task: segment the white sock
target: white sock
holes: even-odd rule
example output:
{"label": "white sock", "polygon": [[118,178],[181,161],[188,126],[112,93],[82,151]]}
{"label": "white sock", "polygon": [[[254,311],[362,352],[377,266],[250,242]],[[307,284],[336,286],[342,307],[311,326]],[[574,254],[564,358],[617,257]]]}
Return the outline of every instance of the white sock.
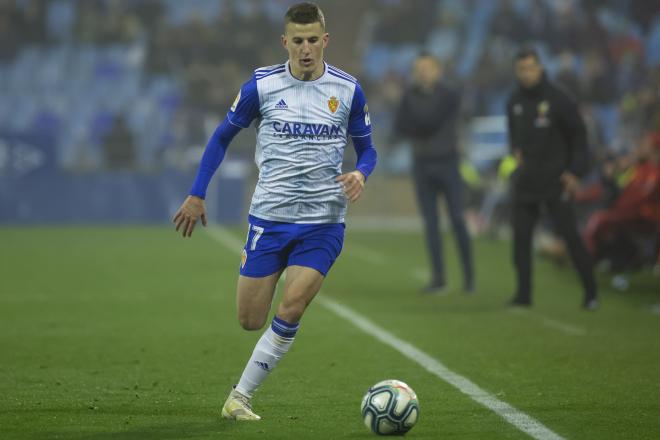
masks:
{"label": "white sock", "polygon": [[237,391],[251,398],[253,394],[263,381],[279,362],[283,355],[287,353],[294,340],[297,331],[299,327],[299,323],[291,324],[275,316],[271,324],[261,337],[256,345],[251,357],[244,370],[239,382],[236,387]]}

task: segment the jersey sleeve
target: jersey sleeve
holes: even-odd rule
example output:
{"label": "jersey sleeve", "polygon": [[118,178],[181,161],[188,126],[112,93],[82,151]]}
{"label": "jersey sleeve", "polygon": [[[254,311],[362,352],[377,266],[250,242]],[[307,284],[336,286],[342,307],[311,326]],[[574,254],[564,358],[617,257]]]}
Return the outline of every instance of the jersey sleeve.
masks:
{"label": "jersey sleeve", "polygon": [[359,83],[356,84],[349,117],[348,128],[348,132],[351,137],[364,137],[371,134],[371,123],[366,98]]}
{"label": "jersey sleeve", "polygon": [[238,93],[227,115],[227,117],[230,123],[241,128],[247,128],[255,118],[259,117],[259,111],[260,107],[256,79],[254,75],[251,79],[244,83]]}
{"label": "jersey sleeve", "polygon": [[242,129],[234,124],[230,123],[227,116],[223,121],[217,128],[208,142],[201,160],[195,180],[189,194],[204,199],[206,196],[206,192],[211,179],[223,160],[227,149],[234,136]]}

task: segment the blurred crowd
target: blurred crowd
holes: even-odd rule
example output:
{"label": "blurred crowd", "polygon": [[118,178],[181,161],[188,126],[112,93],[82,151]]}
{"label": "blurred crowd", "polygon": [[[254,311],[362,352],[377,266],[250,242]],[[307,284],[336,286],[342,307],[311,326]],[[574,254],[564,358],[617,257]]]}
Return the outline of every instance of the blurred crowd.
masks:
{"label": "blurred crowd", "polygon": [[[282,62],[286,55],[279,43],[283,14],[291,0],[0,0],[0,132],[47,138],[59,169],[82,171],[108,168],[147,171],[168,167],[191,168],[198,158],[186,160],[191,150],[199,151],[254,67]],[[503,116],[506,98],[514,85],[512,56],[522,43],[531,43],[540,53],[548,74],[579,101],[590,132],[590,147],[596,164],[582,199],[589,210],[616,208],[630,184],[658,186],[657,141],[660,130],[660,2],[627,0],[366,0],[359,2],[321,0],[333,41],[326,58],[360,78],[369,100],[382,162],[379,173],[406,170],[405,157],[389,140],[391,121],[403,89],[410,80],[411,63],[420,50],[426,50],[441,59],[448,79],[461,93],[462,148],[469,159],[471,122],[478,116]],[[488,164],[465,162],[464,175],[473,188],[473,210],[491,212],[495,180],[506,178],[507,159],[504,153]],[[250,158],[253,145],[241,145],[240,138],[231,153]],[[613,236],[590,222],[595,242]],[[644,171],[643,184],[638,176],[640,163],[657,163]],[[659,204],[657,192],[645,196]]]}
{"label": "blurred crowd", "polygon": [[[411,2],[382,0],[379,7],[370,12],[369,40],[364,49],[364,77],[371,88],[382,91],[371,105],[376,121],[387,127],[410,75],[409,66],[421,47],[443,61],[447,77],[462,94],[463,130],[468,131],[475,117],[501,115],[514,83],[512,58],[522,43],[531,44],[541,55],[547,74],[579,102],[588,129],[593,168],[578,199],[581,222],[589,248],[595,260],[610,270],[620,271],[651,263],[660,269],[660,2],[590,0],[579,1],[569,0],[504,0],[489,2],[452,0]],[[462,168],[464,178],[471,188],[471,221],[473,230],[491,231],[508,222],[507,178],[515,166],[513,158],[502,153],[500,158],[487,163],[465,162]],[[546,222],[546,234],[540,245],[542,251],[560,262],[568,259],[563,243],[555,238],[552,224]],[[464,157],[470,158],[470,135],[463,136]],[[391,146],[397,159],[397,146]],[[380,143],[389,146],[386,138]]]}
{"label": "blurred crowd", "polygon": [[540,52],[550,77],[555,79],[581,103],[590,126],[592,147],[597,151],[629,151],[647,130],[660,125],[660,114],[658,110],[658,92],[660,86],[660,5],[656,2],[589,0],[580,1],[574,0],[502,0],[489,2],[452,0],[436,1],[417,0],[412,2],[381,0],[382,8],[374,8],[369,43],[364,55],[366,76],[389,94],[384,110],[397,101],[402,85],[407,83],[410,63],[421,47],[426,49],[444,61],[448,73],[463,92],[463,111],[467,117],[502,114],[506,98],[513,85],[512,56],[522,43],[530,43]]}

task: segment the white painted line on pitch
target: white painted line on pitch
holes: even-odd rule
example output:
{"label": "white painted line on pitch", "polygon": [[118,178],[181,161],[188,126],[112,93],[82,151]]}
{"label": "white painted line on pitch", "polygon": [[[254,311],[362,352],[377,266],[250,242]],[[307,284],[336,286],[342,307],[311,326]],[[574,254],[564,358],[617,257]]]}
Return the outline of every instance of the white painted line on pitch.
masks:
{"label": "white painted line on pitch", "polygon": [[355,243],[355,241],[351,241],[351,242],[345,245],[345,251],[347,254],[363,260],[374,264],[381,265],[388,263],[388,258],[381,253],[373,250],[365,246]]}
{"label": "white painted line on pitch", "polygon": [[239,255],[245,244],[244,242],[239,239],[233,234],[226,229],[222,227],[218,226],[211,226],[206,228],[205,227],[205,232],[210,236],[221,244],[225,246],[229,250],[236,251],[237,255]]}
{"label": "white painted line on pitch", "polygon": [[451,385],[470,398],[496,413],[519,430],[538,440],[563,440],[563,438],[530,416],[494,396],[481,388],[467,378],[456,373],[448,368],[441,362],[415,347],[411,344],[397,337],[351,309],[335,301],[319,295],[316,300],[323,306],[351,323],[360,329],[418,364],[428,371]]}
{"label": "white painted line on pitch", "polygon": [[537,317],[543,325],[552,328],[559,330],[565,333],[570,334],[577,336],[583,336],[587,334],[586,330],[570,324],[568,324],[534,313],[533,316]]}
{"label": "white painted line on pitch", "polygon": [[526,315],[538,321],[543,325],[573,336],[583,336],[587,334],[586,330],[579,327],[546,317],[536,312],[527,309],[511,308],[510,311],[519,315]]}

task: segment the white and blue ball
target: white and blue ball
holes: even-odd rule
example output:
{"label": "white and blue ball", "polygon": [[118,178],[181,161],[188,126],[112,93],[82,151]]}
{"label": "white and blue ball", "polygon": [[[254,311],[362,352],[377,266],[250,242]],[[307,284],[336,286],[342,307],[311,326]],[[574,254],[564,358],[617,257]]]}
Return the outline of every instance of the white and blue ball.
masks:
{"label": "white and blue ball", "polygon": [[402,435],[409,431],[416,423],[419,417],[419,404],[416,393],[404,382],[396,380],[386,380],[376,384],[370,388],[362,399],[361,412],[365,425],[375,433],[379,435]]}

